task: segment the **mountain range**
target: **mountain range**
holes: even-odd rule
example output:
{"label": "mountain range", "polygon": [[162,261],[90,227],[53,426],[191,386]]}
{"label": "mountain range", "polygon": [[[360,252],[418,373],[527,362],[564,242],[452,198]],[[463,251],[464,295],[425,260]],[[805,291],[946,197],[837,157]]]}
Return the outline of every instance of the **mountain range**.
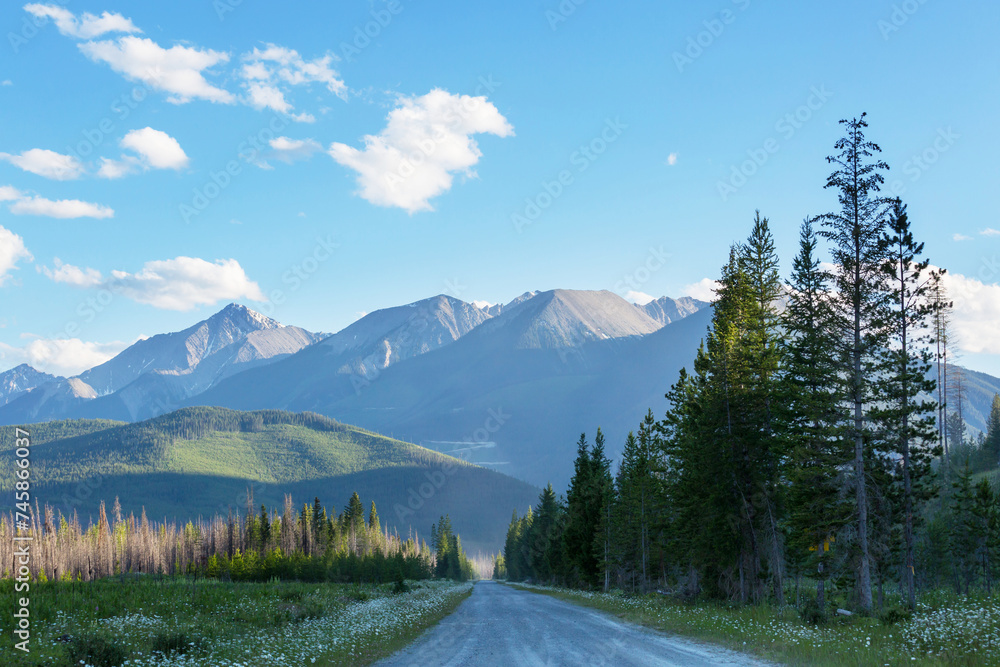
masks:
{"label": "mountain range", "polygon": [[[668,408],[664,396],[682,366],[690,366],[712,316],[708,303],[689,298],[661,298],[639,306],[607,291],[550,290],[527,292],[506,304],[474,304],[444,295],[368,314],[334,335],[325,336],[282,325],[235,303],[184,331],[143,339],[108,362],[70,379],[32,374],[29,366],[0,374],[0,387],[17,387],[0,396],[0,423],[8,424],[63,419],[111,419],[130,423],[184,407],[207,405],[246,411],[272,409],[317,413],[496,469],[540,487],[550,481],[559,489],[568,482],[576,442],[583,430],[591,440],[598,425],[606,434],[608,451],[613,457],[649,408],[659,417]],[[970,371],[966,418],[971,428],[983,430],[993,393],[1000,390],[1000,379]]]}

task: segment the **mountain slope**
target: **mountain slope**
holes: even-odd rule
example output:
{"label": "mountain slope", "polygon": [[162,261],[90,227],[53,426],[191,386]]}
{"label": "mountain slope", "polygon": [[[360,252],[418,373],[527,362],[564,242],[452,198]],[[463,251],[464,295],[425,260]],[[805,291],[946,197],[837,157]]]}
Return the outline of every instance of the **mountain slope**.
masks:
{"label": "mountain slope", "polygon": [[665,327],[614,293],[554,290],[521,300],[449,344],[385,367],[375,376],[342,373],[343,357],[323,354],[325,344],[315,345],[275,364],[234,376],[191,401],[240,409],[276,408],[320,413],[384,433],[391,433],[442,451],[468,454],[472,460],[541,486],[550,480],[558,486],[568,481],[572,450],[581,430],[602,426],[609,434],[609,448],[614,452],[649,407],[665,410],[664,394],[682,365],[690,364],[709,319],[709,308]]}
{"label": "mountain slope", "polygon": [[665,296],[654,300],[642,306],[635,305],[653,319],[663,325],[669,324],[688,316],[711,304],[689,297],[682,297],[676,300]]}
{"label": "mountain slope", "polygon": [[354,395],[377,379],[384,370],[397,363],[452,344],[489,319],[489,315],[472,304],[448,296],[440,295],[407,305],[375,311],[319,343],[276,363],[229,378],[204,393],[189,400],[188,405],[217,405],[238,409],[289,408],[293,405],[314,405],[325,398]]}
{"label": "mountain slope", "polygon": [[478,338],[489,336],[494,337],[517,349],[554,349],[578,347],[589,342],[649,334],[660,328],[658,323],[617,295],[608,291],[585,291],[557,289],[537,294],[511,307],[505,307],[501,313],[477,329],[472,335]]}
{"label": "mountain slope", "polygon": [[[46,480],[36,491],[39,498],[62,499],[60,512],[93,514],[103,499],[109,506],[117,496],[125,512],[146,510],[151,517],[185,518],[237,511],[246,514],[246,488],[253,486],[253,511],[261,505],[280,507],[287,492],[300,504],[318,497],[325,503],[341,503],[357,490],[366,501],[374,500],[384,521],[406,535],[411,527],[425,535],[442,514],[449,513],[470,549],[498,550],[512,507],[525,507],[537,499],[538,489],[517,480],[454,458],[315,415],[275,411],[241,412],[212,408],[189,408],[138,423],[64,421],[26,427],[35,435],[31,463],[38,480]],[[0,490],[11,490],[15,480],[12,469],[0,471]],[[0,452],[14,448],[12,434],[0,431]]]}
{"label": "mountain slope", "polygon": [[0,406],[5,405],[13,400],[39,386],[60,380],[63,378],[39,371],[27,364],[21,364],[0,374]]}
{"label": "mountain slope", "polygon": [[93,417],[135,420],[166,412],[188,397],[201,392],[223,379],[238,372],[288,356],[321,339],[320,335],[295,327],[288,327],[238,304],[230,304],[215,315],[182,331],[158,335],[136,342],[108,361],[73,378],[55,380],[0,408],[0,423],[20,423],[62,418]]}

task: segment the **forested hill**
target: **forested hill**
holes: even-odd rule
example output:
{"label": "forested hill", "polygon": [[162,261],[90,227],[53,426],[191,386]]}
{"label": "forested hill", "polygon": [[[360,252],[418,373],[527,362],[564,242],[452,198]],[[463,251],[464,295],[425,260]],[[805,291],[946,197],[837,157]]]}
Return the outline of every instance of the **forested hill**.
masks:
{"label": "forested hill", "polygon": [[[136,424],[97,420],[71,420],[26,426],[32,440],[31,469],[35,485],[33,497],[68,515],[75,510],[85,517],[96,512],[102,499],[110,506],[118,496],[124,512],[145,510],[153,518],[186,518],[238,511],[246,514],[248,488],[252,488],[254,506],[282,507],[287,492],[298,505],[320,498],[346,498],[356,491],[367,500],[374,500],[385,523],[398,529],[404,537],[411,527],[424,535],[441,515],[450,514],[453,524],[460,527],[468,550],[496,550],[511,507],[526,507],[536,499],[539,490],[528,484],[409,443],[382,436],[314,414],[270,410],[243,412],[219,408],[187,408]],[[0,489],[7,495],[2,510],[10,509],[15,468],[9,464],[0,470]],[[6,458],[12,456],[14,428],[0,431],[0,449]]]}

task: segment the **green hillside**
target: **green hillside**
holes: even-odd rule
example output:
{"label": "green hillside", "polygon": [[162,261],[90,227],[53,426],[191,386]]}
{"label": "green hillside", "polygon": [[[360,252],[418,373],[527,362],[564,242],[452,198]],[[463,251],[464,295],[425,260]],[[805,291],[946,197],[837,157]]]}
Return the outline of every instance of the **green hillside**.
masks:
{"label": "green hillside", "polygon": [[[247,490],[252,489],[254,504],[280,507],[287,492],[300,505],[318,496],[323,503],[340,503],[356,490],[366,502],[374,500],[384,521],[405,535],[411,528],[424,535],[441,514],[450,514],[470,551],[497,549],[512,506],[525,507],[537,499],[538,490],[528,484],[409,443],[388,438],[311,413],[298,414],[273,410],[242,412],[219,408],[188,408],[136,424],[105,421],[62,421],[27,426],[32,442],[31,466],[35,499],[66,514],[94,515],[102,499],[110,506],[117,496],[125,513],[144,509],[151,518],[184,519],[233,511],[246,512]],[[0,490],[5,493],[4,509],[11,507],[15,466],[4,464],[0,470]],[[9,461],[13,455],[14,428],[0,430],[0,452]]]}

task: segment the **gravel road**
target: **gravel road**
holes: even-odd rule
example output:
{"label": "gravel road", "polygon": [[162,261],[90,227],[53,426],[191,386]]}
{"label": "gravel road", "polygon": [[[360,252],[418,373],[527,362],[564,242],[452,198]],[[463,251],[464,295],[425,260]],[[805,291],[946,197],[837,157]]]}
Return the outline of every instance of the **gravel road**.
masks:
{"label": "gravel road", "polygon": [[547,596],[518,590],[490,581],[476,583],[472,594],[449,616],[406,649],[376,664],[381,667],[438,666],[500,666],[525,667],[566,665],[570,666],[665,666],[692,667],[698,665],[761,666],[770,664],[738,653],[691,640],[663,635],[618,620],[606,614]]}

